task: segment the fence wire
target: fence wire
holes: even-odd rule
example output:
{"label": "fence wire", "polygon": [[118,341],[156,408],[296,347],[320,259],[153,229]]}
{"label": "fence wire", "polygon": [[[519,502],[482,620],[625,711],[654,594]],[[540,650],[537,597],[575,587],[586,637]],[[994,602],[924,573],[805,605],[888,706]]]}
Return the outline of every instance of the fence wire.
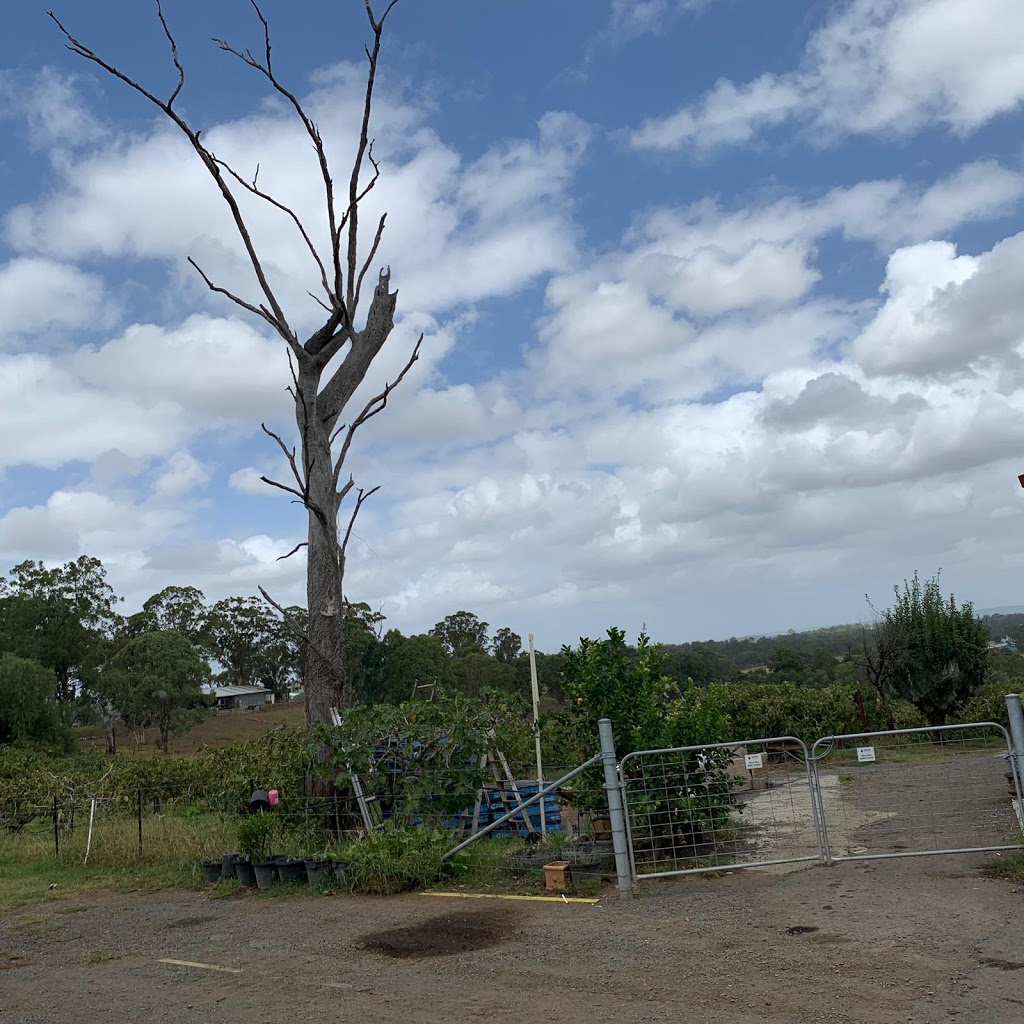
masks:
{"label": "fence wire", "polygon": [[[578,889],[591,888],[615,873],[610,839],[598,815],[576,811],[573,792],[556,792],[544,798],[543,803],[514,814],[511,820],[449,863],[442,862],[443,854],[469,835],[487,826],[537,792],[537,779],[499,777],[450,765],[432,772],[382,764],[358,777],[365,802],[361,809],[351,790],[332,796],[309,796],[282,788],[270,813],[274,826],[263,855],[273,859],[364,859],[367,874],[390,861],[409,876],[394,876],[394,886],[437,885],[529,892],[544,890],[546,864],[564,859],[572,866],[568,882]],[[161,868],[189,871],[198,880],[203,862],[220,862],[226,854],[240,852],[240,828],[251,816],[250,801],[256,790],[265,796],[274,784],[258,783],[198,794],[194,788],[80,788],[33,799],[0,795],[0,863],[48,862],[63,866],[91,865],[100,868]],[[554,779],[564,773],[553,765]]]}
{"label": "fence wire", "polygon": [[621,764],[631,858],[635,875],[649,877],[818,860],[819,856],[819,831],[807,750],[802,741],[792,736],[713,745],[639,752],[626,755]]}
{"label": "fence wire", "polygon": [[1009,756],[1009,738],[1002,727],[992,722],[936,728],[831,737],[818,740],[812,749],[825,829],[823,852],[827,860],[837,861],[1015,849],[1024,846],[1016,805],[1020,796]]}

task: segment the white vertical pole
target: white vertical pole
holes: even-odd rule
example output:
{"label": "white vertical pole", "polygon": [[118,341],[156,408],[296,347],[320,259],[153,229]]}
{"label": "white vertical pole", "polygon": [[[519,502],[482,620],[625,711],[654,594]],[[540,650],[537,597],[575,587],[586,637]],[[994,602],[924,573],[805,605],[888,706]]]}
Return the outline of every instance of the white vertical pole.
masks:
{"label": "white vertical pole", "polygon": [[89,823],[87,837],[87,847],[83,864],[87,865],[91,849],[91,840],[93,832],[94,817],[96,805],[96,799],[94,796],[91,801]]}
{"label": "white vertical pole", "polygon": [[[539,724],[539,685],[536,666],[536,660],[533,633],[528,636],[533,708],[534,731],[538,786],[538,792],[544,788],[540,725]],[[540,819],[542,836],[547,837],[545,799],[541,799],[540,804]]]}

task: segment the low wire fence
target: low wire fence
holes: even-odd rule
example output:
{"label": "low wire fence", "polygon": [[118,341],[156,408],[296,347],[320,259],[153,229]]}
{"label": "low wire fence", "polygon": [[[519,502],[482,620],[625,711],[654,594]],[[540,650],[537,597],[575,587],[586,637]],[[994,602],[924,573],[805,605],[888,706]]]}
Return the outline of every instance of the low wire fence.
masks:
{"label": "low wire fence", "polygon": [[[225,854],[245,853],[242,835],[253,814],[265,809],[268,826],[259,859],[325,859],[350,864],[352,887],[384,892],[421,885],[492,887],[529,892],[544,887],[544,865],[563,858],[575,866],[579,885],[614,873],[610,836],[602,820],[576,812],[572,790],[558,791],[529,808],[519,806],[538,792],[539,780],[448,768],[405,778],[395,768],[362,774],[332,795],[314,796],[285,789],[272,792],[273,784],[258,782],[223,793],[200,794],[191,788],[84,789],[74,794],[56,793],[43,799],[0,799],[0,864],[44,861],[58,865],[104,868],[166,868],[199,880],[203,862],[221,862]],[[511,819],[449,862],[443,858],[447,850],[511,812]],[[561,770],[552,766],[548,778],[558,778]]]}

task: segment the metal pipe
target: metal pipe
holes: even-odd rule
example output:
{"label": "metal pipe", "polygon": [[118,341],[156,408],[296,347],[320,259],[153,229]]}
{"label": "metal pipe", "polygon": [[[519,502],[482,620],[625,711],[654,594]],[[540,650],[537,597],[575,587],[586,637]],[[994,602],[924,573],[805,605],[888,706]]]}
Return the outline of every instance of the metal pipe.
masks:
{"label": "metal pipe", "polygon": [[[540,694],[536,663],[536,657],[533,633],[528,635],[529,655],[533,709],[533,721],[538,788],[542,788],[544,784],[541,733],[539,715]],[[542,803],[540,817],[541,835],[546,838],[547,830],[545,809]]]}
{"label": "metal pipe", "polygon": [[565,783],[578,775],[602,759],[603,754],[597,754],[559,779],[551,783],[510,811],[501,816],[497,819],[447,852],[442,857],[442,861],[446,860],[521,813],[521,811],[554,792]]}
{"label": "metal pipe", "polygon": [[629,898],[632,894],[632,873],[627,845],[627,830],[622,798],[622,791],[618,768],[611,721],[607,719],[600,719],[599,726],[605,781],[605,789],[607,795],[618,886],[620,898]]}

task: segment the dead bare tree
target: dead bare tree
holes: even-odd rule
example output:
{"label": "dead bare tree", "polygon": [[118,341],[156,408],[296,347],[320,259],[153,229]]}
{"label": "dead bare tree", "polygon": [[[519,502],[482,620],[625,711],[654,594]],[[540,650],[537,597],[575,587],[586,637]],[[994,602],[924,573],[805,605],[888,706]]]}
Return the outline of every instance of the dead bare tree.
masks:
{"label": "dead bare tree", "polygon": [[890,696],[891,687],[908,649],[909,638],[905,630],[889,616],[879,615],[869,601],[867,602],[876,616],[872,628],[862,630],[861,642],[855,658],[864,678],[878,694],[886,716],[886,728],[891,730],[896,728]]}
{"label": "dead bare tree", "polygon": [[[292,379],[288,389],[294,401],[299,442],[297,450],[264,424],[262,429],[282,450],[291,474],[287,483],[263,477],[264,482],[293,496],[308,512],[307,538],[288,555],[306,548],[308,625],[301,635],[307,644],[306,703],[307,730],[330,721],[330,708],[350,703],[345,664],[345,622],[348,606],[343,589],[347,546],[363,503],[376,490],[357,487],[351,475],[343,479],[343,469],[357,429],[385,409],[390,395],[419,358],[422,335],[401,372],[344,424],[340,419],[392,330],[398,291],[390,291],[390,268],[380,269],[365,318],[360,325],[360,305],[364,283],[377,255],[385,227],[386,214],[380,217],[365,255],[360,255],[359,208],[380,177],[380,165],[374,155],[370,124],[381,43],[386,21],[399,0],[390,0],[378,16],[372,0],[363,0],[373,42],[365,48],[368,65],[360,131],[346,189],[336,189],[322,134],[298,97],[278,77],[273,62],[270,26],[257,0],[249,0],[262,29],[263,51],[239,50],[222,39],[213,39],[220,49],[256,71],[295,113],[311,142],[323,188],[324,211],[330,251],[322,255],[298,213],[260,187],[257,174],[249,180],[208,148],[197,130],[174,107],[186,83],[186,73],[160,0],[155,9],[178,78],[168,99],[162,99],[75,37],[53,13],[49,12],[73,53],[99,66],[157,107],[185,136],[226,202],[252,270],[260,296],[250,302],[215,282],[192,257],[188,259],[208,288],[268,323],[287,346]],[[325,311],[322,325],[302,341],[294,330],[269,280],[237,198],[244,192],[266,203],[290,221],[310,256],[318,281],[309,293]],[[344,532],[339,527],[339,514],[351,494],[350,511]],[[283,613],[282,607],[261,588],[265,598]]]}

